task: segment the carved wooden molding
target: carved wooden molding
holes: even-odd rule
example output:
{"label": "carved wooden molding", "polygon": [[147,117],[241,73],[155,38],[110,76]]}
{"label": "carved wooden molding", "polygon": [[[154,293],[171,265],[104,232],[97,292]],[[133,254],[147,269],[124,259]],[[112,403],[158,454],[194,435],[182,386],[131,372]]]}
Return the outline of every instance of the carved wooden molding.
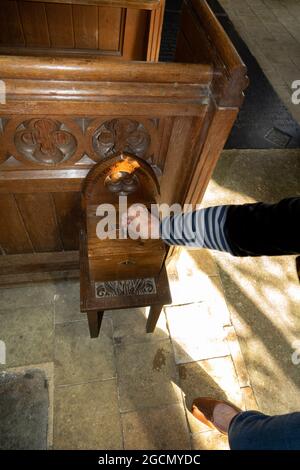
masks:
{"label": "carved wooden molding", "polygon": [[127,172],[121,171],[112,174],[106,177],[105,181],[105,185],[110,192],[120,195],[128,195],[134,193],[137,189],[139,185],[139,181],[137,176],[135,174],[131,174]]}
{"label": "carved wooden molding", "polygon": [[150,145],[151,139],[149,133],[142,123],[132,119],[122,118],[105,121],[95,132],[93,138],[93,146],[96,153],[102,158],[108,157],[120,152],[126,152],[139,157],[144,158]]}
{"label": "carved wooden molding", "polygon": [[[58,166],[66,168],[71,167],[91,168],[93,164],[118,153],[118,149],[145,160],[151,165],[157,176],[161,176],[164,162],[161,158],[159,143],[165,128],[165,121],[154,118],[136,120],[130,117],[105,120],[104,118],[74,117],[70,118],[66,116],[44,116],[38,117],[28,115],[25,120],[23,116],[11,116],[7,118],[2,118],[0,122],[0,162],[3,170],[10,169],[14,166],[20,168],[20,163],[29,168],[37,168],[41,166]],[[6,163],[8,157],[10,161]]]}
{"label": "carved wooden molding", "polygon": [[62,123],[53,119],[41,118],[22,122],[18,127],[14,139],[15,146],[20,153],[29,159],[44,164],[57,164],[69,158],[75,153],[77,146],[76,138],[69,132],[65,130]]}
{"label": "carved wooden molding", "polygon": [[[44,116],[40,117],[28,116],[28,119],[24,119],[24,116],[18,117],[13,116],[7,119],[2,119],[3,123],[4,121],[2,135],[0,134],[1,145],[0,152],[0,160],[4,160],[1,169],[12,169],[14,165],[19,170],[22,164],[27,168],[33,168],[61,166],[68,167],[72,166],[84,156],[84,137],[80,127],[75,119],[69,119],[68,117]],[[9,164],[5,161],[9,158]]]}
{"label": "carved wooden molding", "polygon": [[145,278],[141,279],[136,279],[122,280],[99,282],[95,283],[95,294],[96,298],[115,297],[124,296],[139,295],[143,295],[156,294],[156,286],[154,278]]}

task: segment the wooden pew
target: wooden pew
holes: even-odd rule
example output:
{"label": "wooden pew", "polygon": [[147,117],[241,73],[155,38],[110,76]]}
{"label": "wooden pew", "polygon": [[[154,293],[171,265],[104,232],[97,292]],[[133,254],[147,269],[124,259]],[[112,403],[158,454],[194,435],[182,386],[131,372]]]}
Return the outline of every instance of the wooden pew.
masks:
{"label": "wooden pew", "polygon": [[0,105],[0,284],[5,285],[14,283],[78,275],[78,241],[80,210],[80,193],[83,180],[94,164],[119,151],[129,152],[147,161],[160,177],[161,203],[196,203],[200,202],[220,153],[229,134],[243,100],[243,91],[247,85],[246,69],[234,48],[205,1],[199,0],[185,0],[177,53],[178,63],[125,62],[103,57],[48,57],[0,55],[0,78],[6,86],[6,102]]}

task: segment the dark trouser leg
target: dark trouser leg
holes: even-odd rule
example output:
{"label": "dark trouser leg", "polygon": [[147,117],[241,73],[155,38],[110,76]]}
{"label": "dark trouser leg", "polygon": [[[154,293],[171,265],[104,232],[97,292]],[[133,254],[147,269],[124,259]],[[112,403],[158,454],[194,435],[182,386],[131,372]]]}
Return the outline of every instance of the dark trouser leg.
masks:
{"label": "dark trouser leg", "polygon": [[295,197],[282,200],[276,204],[254,203],[256,204],[234,205],[230,206],[228,211],[224,228],[225,236],[232,251],[235,256],[263,256],[261,255],[273,256],[300,253],[300,197]]}
{"label": "dark trouser leg", "polygon": [[160,315],[163,305],[162,305],[158,304],[160,305],[155,305],[151,306],[149,314],[147,321],[146,327],[146,331],[147,333],[151,333],[154,331],[155,327]]}
{"label": "dark trouser leg", "polygon": [[95,338],[98,337],[104,312],[105,311],[87,311],[87,315],[89,327],[90,334],[91,338]]}
{"label": "dark trouser leg", "polygon": [[256,411],[246,411],[238,414],[231,422],[228,435],[231,450],[300,450],[300,412],[276,416],[268,416]]}

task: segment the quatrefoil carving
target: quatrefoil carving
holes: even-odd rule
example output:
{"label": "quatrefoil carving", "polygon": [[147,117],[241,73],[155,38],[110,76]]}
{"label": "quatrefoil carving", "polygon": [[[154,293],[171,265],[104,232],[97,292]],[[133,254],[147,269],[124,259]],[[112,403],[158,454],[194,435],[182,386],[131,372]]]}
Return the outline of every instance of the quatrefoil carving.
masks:
{"label": "quatrefoil carving", "polygon": [[128,172],[120,171],[107,176],[105,180],[105,185],[110,192],[115,193],[119,195],[128,195],[136,191],[139,185],[139,181],[136,175],[127,173]]}
{"label": "quatrefoil carving", "polygon": [[100,157],[105,158],[121,152],[126,152],[141,158],[145,157],[151,141],[149,133],[142,123],[128,118],[118,118],[106,121],[95,131],[93,138],[93,148]]}
{"label": "quatrefoil carving", "polygon": [[77,143],[75,137],[65,129],[63,124],[57,120],[42,118],[44,119],[33,119],[24,122],[18,126],[14,139],[15,145],[19,153],[31,160],[41,163],[55,165],[71,157],[77,149]]}

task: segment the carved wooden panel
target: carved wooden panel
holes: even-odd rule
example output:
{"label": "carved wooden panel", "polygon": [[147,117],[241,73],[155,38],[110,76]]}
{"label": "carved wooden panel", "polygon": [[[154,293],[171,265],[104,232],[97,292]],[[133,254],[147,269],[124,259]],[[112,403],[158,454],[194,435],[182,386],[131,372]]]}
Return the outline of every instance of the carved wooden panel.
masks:
{"label": "carved wooden panel", "polygon": [[[46,166],[52,166],[65,165],[70,166],[81,158],[84,153],[84,144],[81,130],[76,121],[67,118],[61,119],[54,116],[34,118],[29,116],[25,120],[24,117],[14,117],[5,120],[3,127],[2,144],[0,151],[0,161],[10,158],[8,168],[11,169],[14,159],[23,164],[26,168],[30,167],[35,168]],[[5,170],[5,164],[2,163],[1,170]]]}
{"label": "carved wooden panel", "polygon": [[[100,118],[94,119],[73,117],[72,119],[63,116],[33,117],[27,116],[27,120],[21,117],[1,118],[0,123],[0,170],[12,169],[14,165],[14,160],[18,160],[18,169],[22,163],[27,168],[38,168],[46,166],[73,168],[79,166],[83,168],[89,168],[96,162],[120,152],[130,153],[144,159],[152,166],[158,177],[160,177],[164,166],[165,155],[161,155],[162,145],[167,146],[170,134],[162,135],[166,126],[167,119],[134,119],[130,117],[123,117],[111,119]],[[4,163],[8,158],[10,162]]]}
{"label": "carved wooden panel", "polygon": [[105,185],[110,192],[120,195],[128,195],[134,193],[137,189],[139,185],[139,180],[137,176],[123,171],[119,171],[114,174],[107,176],[105,180]]}
{"label": "carved wooden panel", "polygon": [[90,122],[86,130],[87,140],[89,147],[87,152],[90,157],[97,161],[111,156],[120,152],[130,153],[146,160],[150,160],[153,165],[157,165],[162,169],[161,165],[158,165],[160,148],[159,143],[160,135],[164,126],[164,121],[156,118],[152,118],[121,117],[110,119],[99,118]]}
{"label": "carved wooden panel", "polygon": [[95,294],[96,298],[115,297],[135,295],[147,295],[156,293],[156,286],[154,278],[144,278],[142,279],[119,280],[113,281],[99,282],[95,283]]}
{"label": "carved wooden panel", "polygon": [[14,139],[15,146],[19,152],[30,160],[41,163],[50,164],[57,164],[71,157],[76,150],[77,146],[76,137],[66,130],[61,122],[45,118],[43,119],[34,119],[22,122],[17,128]]}
{"label": "carved wooden panel", "polygon": [[97,154],[102,158],[108,157],[120,152],[130,153],[141,158],[144,158],[148,151],[151,140],[150,134],[149,133],[142,123],[135,120],[122,118],[106,121],[94,132],[93,141],[93,146]]}
{"label": "carved wooden panel", "polygon": [[[117,148],[126,147],[129,143],[133,152],[139,152],[156,173],[163,174],[161,181],[161,193],[164,201],[179,201],[185,186],[185,181],[189,178],[192,159],[196,159],[198,155],[194,150],[194,134],[199,135],[201,128],[201,121],[189,118],[142,118],[135,116],[116,118],[107,117],[91,118],[56,116],[46,117],[36,117],[12,116],[1,119],[0,134],[1,147],[0,152],[0,170],[2,177],[0,188],[1,198],[7,190],[3,188],[9,185],[9,200],[3,200],[0,217],[4,224],[8,222],[10,229],[0,233],[0,248],[4,253],[37,252],[72,250],[78,248],[78,229],[80,209],[79,192],[81,188],[81,179],[96,162],[106,161],[109,157],[98,155],[92,147],[100,129],[109,129],[108,137]],[[126,175],[106,181],[107,187],[115,193],[130,194],[141,186],[139,180]],[[11,214],[8,221],[5,207],[10,207]],[[9,178],[14,174],[20,174],[16,180]],[[51,170],[55,170],[54,180],[50,174]],[[72,175],[77,176],[73,184]],[[45,173],[49,170],[49,176]]]}

